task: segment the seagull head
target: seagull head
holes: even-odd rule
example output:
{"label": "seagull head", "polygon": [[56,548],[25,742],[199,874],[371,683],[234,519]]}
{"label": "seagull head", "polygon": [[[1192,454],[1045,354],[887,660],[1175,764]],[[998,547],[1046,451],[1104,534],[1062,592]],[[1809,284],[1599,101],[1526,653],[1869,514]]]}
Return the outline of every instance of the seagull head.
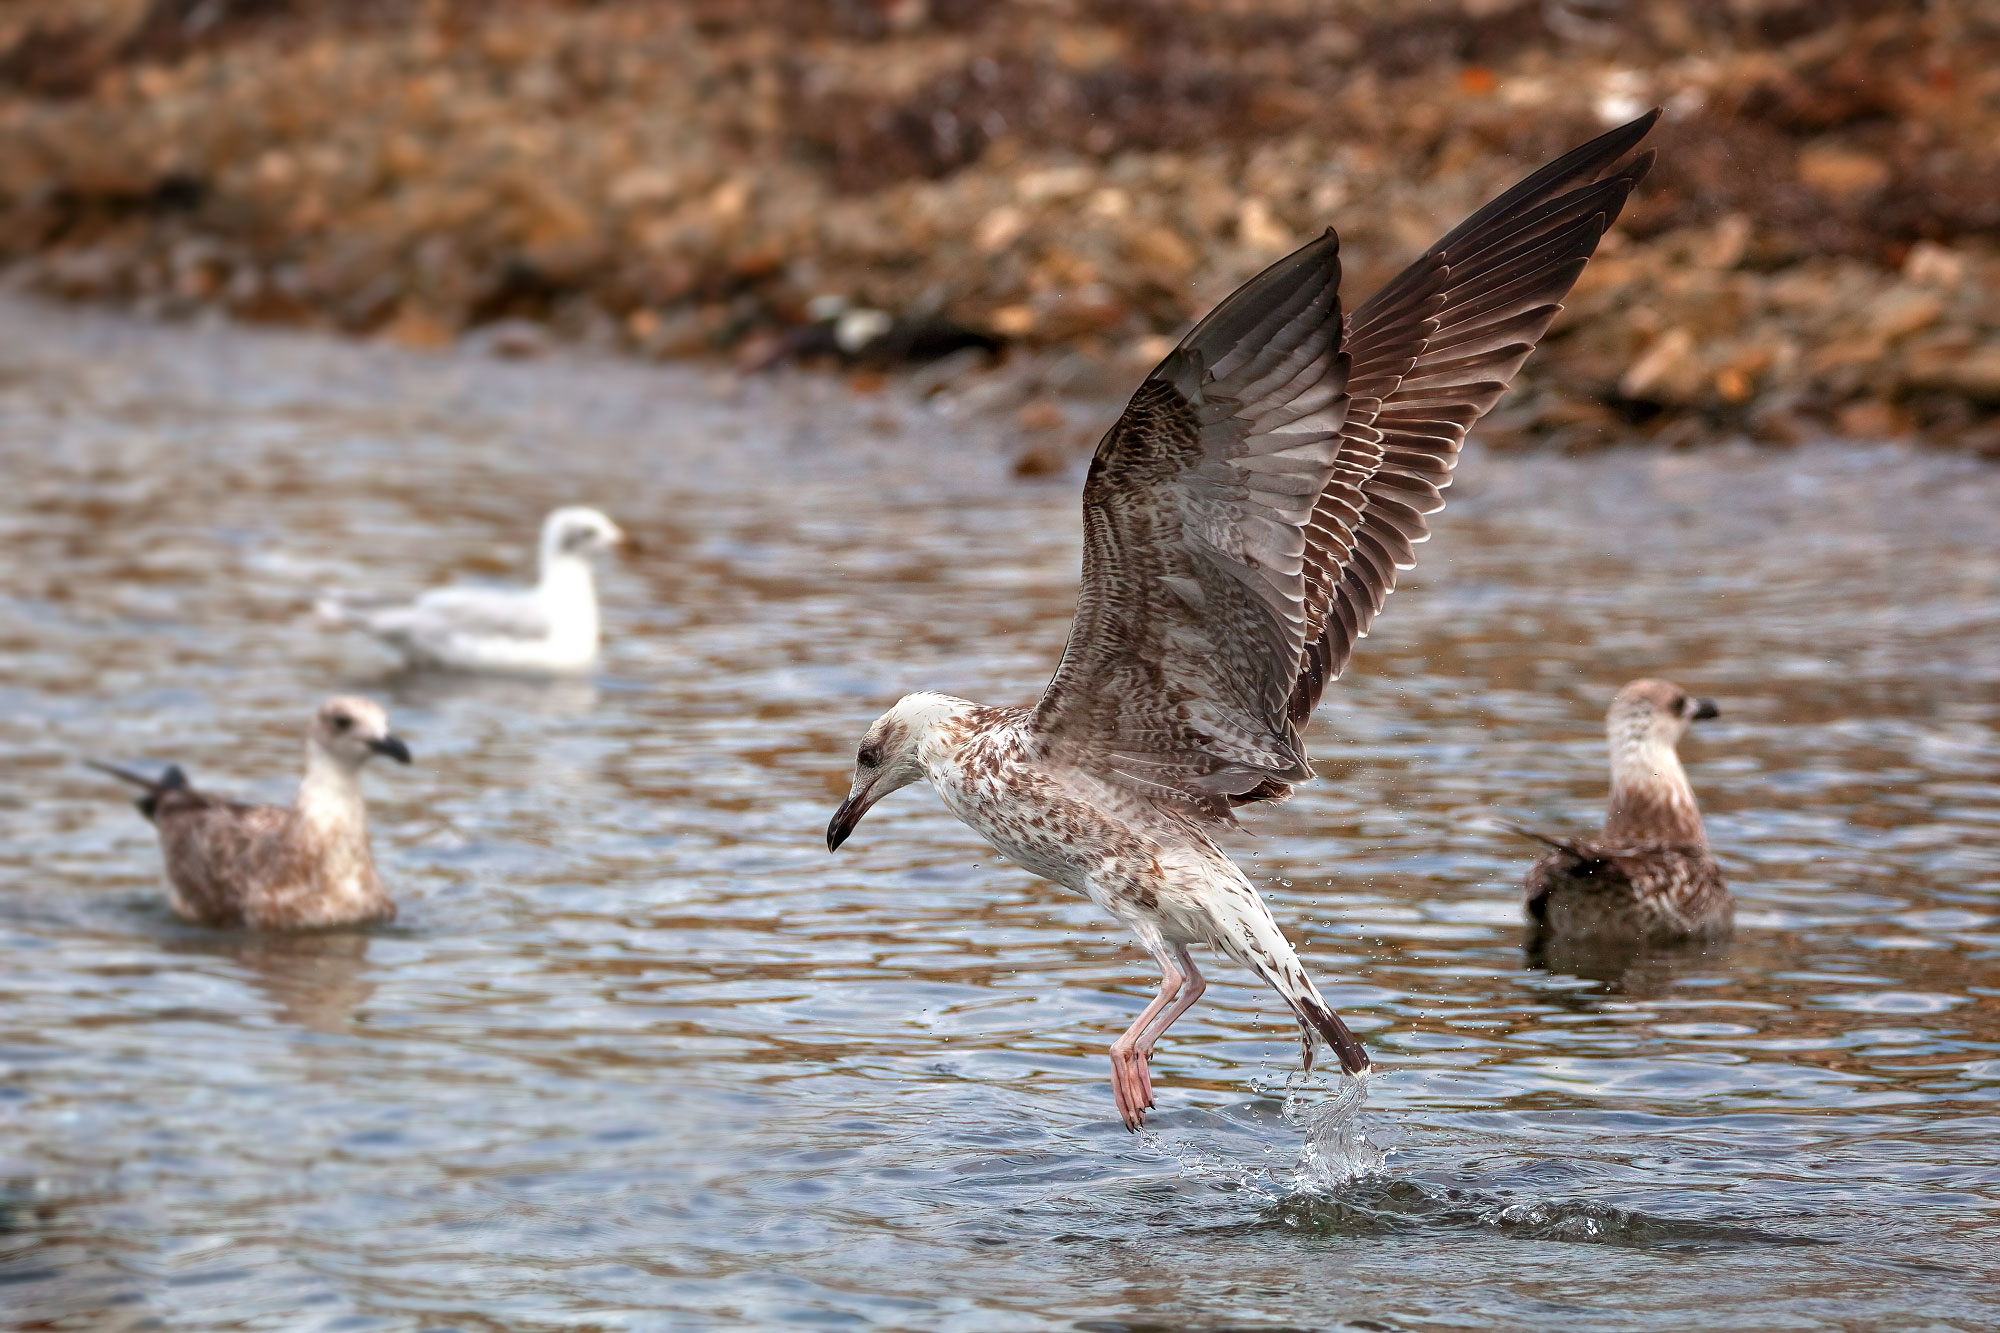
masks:
{"label": "seagull head", "polygon": [[891,793],[929,776],[928,761],[945,757],[956,747],[950,741],[956,730],[947,726],[975,707],[967,701],[927,691],[906,696],[871,725],[859,745],[849,793],[827,827],[828,850],[838,850],[871,807]]}
{"label": "seagull head", "polygon": [[1615,751],[1622,749],[1638,750],[1655,747],[1675,748],[1694,721],[1716,718],[1720,712],[1713,700],[1692,696],[1685,689],[1667,680],[1641,679],[1626,684],[1614,698],[1607,716],[1607,727]]}
{"label": "seagull head", "polygon": [[351,696],[339,696],[327,700],[316,712],[309,732],[310,744],[348,770],[357,770],[376,754],[383,754],[407,766],[411,761],[411,754],[405,743],[390,731],[386,714],[381,706],[368,699]]}
{"label": "seagull head", "polygon": [[566,557],[586,560],[620,545],[633,546],[632,542],[618,525],[597,509],[579,506],[571,506],[554,510],[544,521],[541,539],[541,556],[544,566],[555,560]]}

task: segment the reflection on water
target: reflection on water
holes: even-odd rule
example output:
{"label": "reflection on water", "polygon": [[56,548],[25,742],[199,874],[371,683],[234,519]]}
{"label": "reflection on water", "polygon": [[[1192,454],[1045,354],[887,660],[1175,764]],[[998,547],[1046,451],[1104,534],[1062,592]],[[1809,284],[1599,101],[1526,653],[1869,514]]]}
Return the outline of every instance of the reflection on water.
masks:
{"label": "reflection on water", "polygon": [[[508,364],[0,307],[0,453],[13,485],[0,510],[0,1103],[0,1311],[18,1327],[681,1328],[833,1323],[896,1328],[1654,1327],[1991,1326],[2000,1175],[2000,474],[1975,462],[1888,449],[1468,461],[1439,535],[1314,725],[1321,776],[1236,848],[1379,1063],[1358,1115],[1333,1081],[1285,1096],[1297,1047],[1277,1001],[1228,967],[1158,1052],[1160,1114],[1140,1138],[1118,1129],[1105,1084],[1105,1047],[1151,994],[1147,961],[1088,906],[1005,866],[921,792],[887,802],[838,859],[819,841],[855,734],[897,692],[924,685],[1000,702],[1032,698],[1058,655],[1075,586],[1077,478],[1016,482],[991,427],[801,376],[734,387],[681,371],[564,361]],[[165,913],[151,831],[79,757],[173,758],[218,790],[284,800],[296,779],[304,715],[326,693],[358,688],[385,700],[419,764],[366,777],[379,859],[403,910],[393,928],[286,940],[188,929]],[[1602,817],[1602,707],[1618,682],[1662,672],[1724,703],[1685,754],[1740,907],[1730,942],[1633,956],[1526,950],[1517,894],[1533,852],[1497,822],[1586,829]],[[648,554],[606,570],[608,659],[595,683],[400,677],[366,640],[316,625],[310,602],[323,586],[428,586],[465,572],[510,573],[543,511],[597,501],[648,538]]]}
{"label": "reflection on water", "polygon": [[309,1031],[330,1034],[344,1033],[355,1020],[357,1011],[373,995],[377,984],[370,978],[368,960],[371,938],[360,932],[336,932],[289,935],[269,935],[246,931],[189,931],[162,938],[161,945],[164,955],[202,955],[229,960],[241,976],[262,993],[272,1019]]}
{"label": "reflection on water", "polygon": [[[1639,999],[1658,999],[1697,973],[1726,973],[1730,966],[1730,940],[1707,939],[1679,942],[1567,937],[1531,927],[1524,930],[1523,961],[1530,968],[1602,983],[1602,988],[1588,993],[1616,994]],[[1568,991],[1564,994],[1581,995],[1585,992]]]}

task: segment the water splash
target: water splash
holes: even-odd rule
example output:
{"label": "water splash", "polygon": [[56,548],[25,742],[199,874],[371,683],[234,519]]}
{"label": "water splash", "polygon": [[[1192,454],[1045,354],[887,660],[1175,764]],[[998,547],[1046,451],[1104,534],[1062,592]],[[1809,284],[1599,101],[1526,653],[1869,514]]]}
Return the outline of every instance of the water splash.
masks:
{"label": "water splash", "polygon": [[[1139,1139],[1148,1149],[1176,1161],[1185,1175],[1263,1198],[1269,1204],[1328,1196],[1342,1187],[1385,1170],[1386,1152],[1368,1137],[1361,1115],[1367,1101],[1368,1075],[1348,1076],[1334,1068],[1311,1073],[1293,1067],[1277,1082],[1258,1080],[1251,1085],[1256,1092],[1280,1100],[1283,1122],[1303,1135],[1303,1144],[1263,1142],[1253,1156],[1232,1152],[1227,1135],[1220,1144],[1211,1132],[1198,1144],[1167,1138],[1151,1129],[1139,1130]],[[1247,1128],[1226,1112],[1214,1129]],[[1259,1138],[1269,1139],[1269,1128],[1257,1132]]]}
{"label": "water splash", "polygon": [[1283,1083],[1285,1121],[1306,1136],[1303,1151],[1291,1184],[1300,1193],[1325,1194],[1358,1179],[1383,1171],[1387,1154],[1369,1139],[1360,1115],[1366,1103],[1372,1070],[1349,1076],[1334,1066],[1311,1072],[1299,1069],[1288,1072]]}
{"label": "water splash", "polygon": [[1167,1139],[1151,1128],[1141,1128],[1138,1137],[1148,1150],[1175,1161],[1185,1177],[1225,1189],[1255,1196],[1267,1204],[1281,1204],[1289,1195],[1289,1186],[1279,1171],[1273,1169],[1273,1159],[1277,1154],[1269,1147],[1262,1148],[1258,1157],[1244,1158],[1213,1147]]}

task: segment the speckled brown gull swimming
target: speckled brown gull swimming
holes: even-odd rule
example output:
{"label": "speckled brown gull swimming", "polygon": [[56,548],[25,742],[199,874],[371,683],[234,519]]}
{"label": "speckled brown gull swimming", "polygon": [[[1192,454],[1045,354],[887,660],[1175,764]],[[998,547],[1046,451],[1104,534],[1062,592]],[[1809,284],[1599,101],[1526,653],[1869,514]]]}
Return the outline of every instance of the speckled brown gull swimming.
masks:
{"label": "speckled brown gull swimming", "polygon": [[1733,899],[1708,847],[1695,796],[1676,751],[1691,722],[1718,716],[1716,705],[1664,680],[1641,679],[1625,685],[1612,700],[1606,723],[1611,779],[1610,802],[1601,836],[1590,839],[1560,839],[1519,829],[1552,849],[1529,870],[1524,904],[1532,927],[1554,936],[1640,942],[1723,935],[1733,926]]}
{"label": "speckled brown gull swimming", "polygon": [[187,920],[211,926],[243,925],[262,930],[321,928],[390,920],[397,911],[377,876],[369,844],[358,772],[378,753],[407,764],[412,756],[404,742],[390,732],[383,708],[365,698],[335,697],[316,711],[308,733],[305,774],[295,801],[288,807],[236,803],[193,790],[179,766],[170,766],[158,780],[96,760],[92,766],[146,789],[136,806],[156,826],[164,856],[173,910]]}
{"label": "speckled brown gull swimming", "polygon": [[1654,124],[1657,111],[1571,152],[1480,210],[1343,321],[1336,236],[1329,232],[1263,272],[1220,305],[1148,376],[1098,448],[1083,491],[1085,558],[1077,613],[1060,666],[1035,708],[994,708],[931,692],[906,696],[871,726],[859,749],[850,793],[828,826],[828,847],[837,849],[876,801],[925,778],[960,819],[1021,866],[1089,898],[1132,930],[1164,974],[1158,994],[1111,1048],[1114,1098],[1126,1126],[1137,1129],[1152,1103],[1148,1059],[1157,1040],[1206,988],[1188,946],[1206,943],[1248,967],[1280,994],[1300,1022],[1307,1068],[1322,1037],[1351,1074],[1370,1068],[1365,1050],[1324,1000],[1253,886],[1213,840],[1239,804],[1280,799],[1312,774],[1300,732],[1328,681],[1339,676],[1439,507],[1467,429],[1505,392],[1650,161],[1650,153],[1618,166]]}
{"label": "speckled brown gull swimming", "polygon": [[356,606],[331,595],[320,600],[316,610],[328,622],[363,629],[402,655],[411,667],[508,674],[559,675],[586,671],[595,663],[600,648],[600,619],[592,557],[614,546],[631,543],[621,529],[598,510],[575,506],[558,509],[546,516],[540,533],[538,584],[524,588],[449,587],[430,590],[407,604]]}

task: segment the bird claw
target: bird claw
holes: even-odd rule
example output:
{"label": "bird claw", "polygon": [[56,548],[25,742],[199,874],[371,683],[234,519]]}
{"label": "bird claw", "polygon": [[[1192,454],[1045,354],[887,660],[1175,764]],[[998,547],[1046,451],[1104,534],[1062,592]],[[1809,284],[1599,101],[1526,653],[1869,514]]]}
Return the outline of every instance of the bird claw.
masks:
{"label": "bird claw", "polygon": [[1150,1073],[1145,1054],[1135,1051],[1113,1053],[1113,1083],[1114,1099],[1125,1127],[1135,1132],[1143,1126],[1146,1111],[1155,1105],[1150,1082]]}

